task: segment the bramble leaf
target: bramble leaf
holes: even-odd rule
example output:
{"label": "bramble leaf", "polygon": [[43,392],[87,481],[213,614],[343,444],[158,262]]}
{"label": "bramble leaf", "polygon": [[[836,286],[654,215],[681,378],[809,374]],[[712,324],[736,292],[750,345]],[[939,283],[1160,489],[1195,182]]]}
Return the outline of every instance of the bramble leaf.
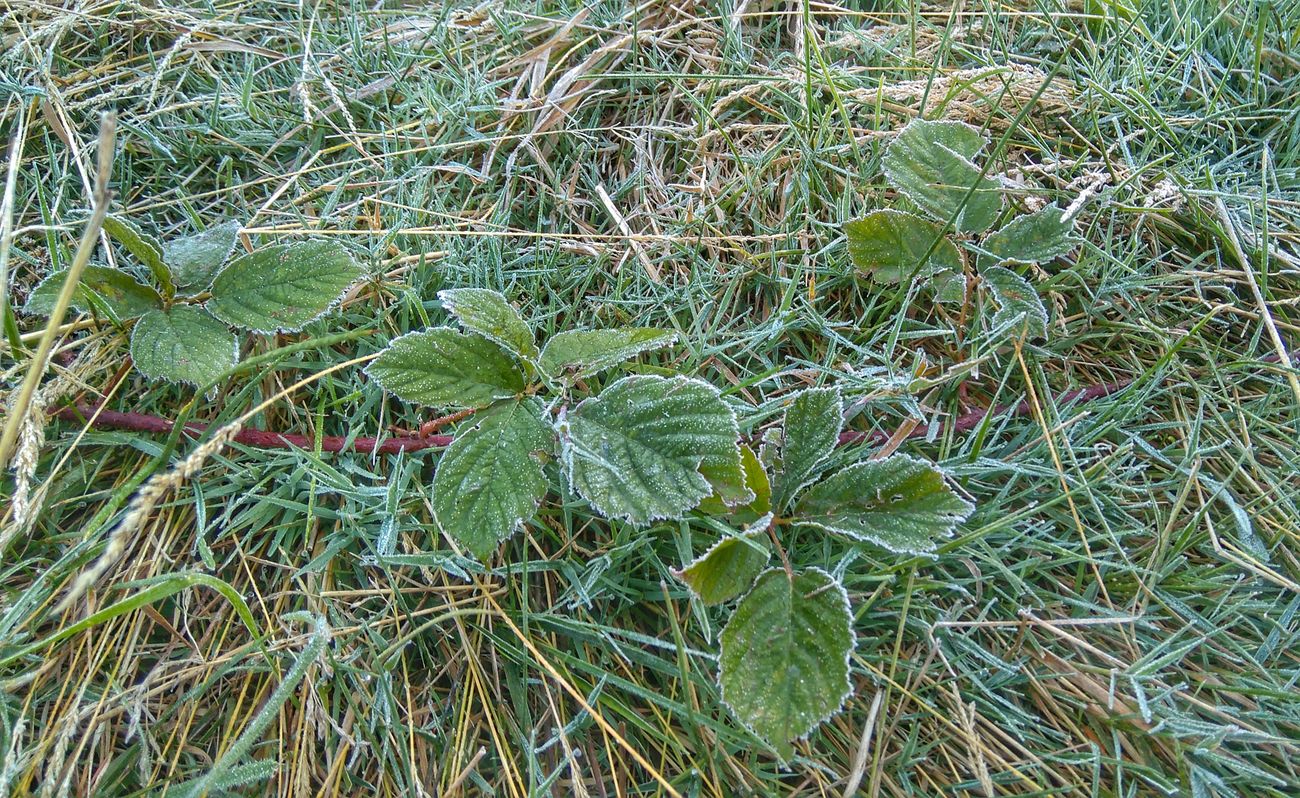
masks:
{"label": "bramble leaf", "polygon": [[179,305],[166,310],[151,310],[139,319],[132,332],[130,350],[135,367],[147,377],[204,386],[214,381],[238,362],[238,341],[230,328],[195,306]]}
{"label": "bramble leaf", "polygon": [[997,180],[981,174],[981,169],[973,162],[987,142],[976,128],[964,122],[917,120],[908,124],[888,147],[883,159],[885,175],[891,184],[930,215],[946,224],[951,218],[956,229],[963,232],[978,232],[987,229],[996,221],[1003,204]]}
{"label": "bramble leaf", "polygon": [[889,209],[874,211],[861,219],[849,222],[844,225],[851,260],[859,271],[879,282],[894,284],[913,277],[924,277],[945,271],[961,274],[963,268],[959,252],[951,240],[942,236],[940,226],[910,213]]}
{"label": "bramble leaf", "polygon": [[570,485],[602,515],[643,524],[658,518],[679,518],[713,491],[701,470],[701,465],[707,458],[720,463],[739,459],[737,419],[714,387],[695,379],[636,375],[617,380],[596,397],[586,399],[561,418],[562,463]]}
{"label": "bramble leaf", "polygon": [[131,220],[115,215],[110,215],[105,217],[102,225],[104,232],[117,241],[138,261],[149,269],[161,288],[164,295],[169,297],[173,295],[175,287],[171,271],[163,258],[163,246],[156,238],[145,232]]}
{"label": "bramble leaf", "polygon": [[981,245],[989,254],[980,258],[981,267],[1004,262],[1008,260],[1025,263],[1043,263],[1070,252],[1081,240],[1073,234],[1074,222],[1064,218],[1064,211],[1053,203],[1031,214],[1019,216],[1000,229],[990,234]]}
{"label": "bramble leaf", "polygon": [[532,331],[502,294],[488,289],[463,288],[439,291],[438,296],[446,308],[467,330],[478,333],[494,341],[526,362],[535,364],[540,356],[535,344]]}
{"label": "bramble leaf", "polygon": [[981,282],[989,291],[998,307],[991,320],[994,327],[1013,326],[1023,327],[1031,337],[1042,337],[1046,335],[1048,318],[1046,309],[1034,287],[1020,275],[1002,266],[984,268],[980,273]]}
{"label": "bramble leaf", "polygon": [[525,377],[517,361],[496,343],[476,333],[465,334],[448,327],[438,327],[407,334],[397,338],[365,369],[365,373],[387,391],[406,401],[440,407],[482,408],[500,399],[512,398],[523,392],[526,386]]}
{"label": "bramble leaf", "polygon": [[433,509],[441,528],[482,560],[486,560],[500,544],[532,518],[548,487],[538,457],[554,455],[554,431],[542,418],[540,405],[535,398],[493,406],[474,417],[479,421],[473,428],[458,434],[439,462],[433,482]]}
{"label": "bramble leaf", "polygon": [[839,388],[814,388],[803,391],[797,395],[785,413],[783,426],[782,465],[776,476],[773,493],[774,505],[782,509],[814,476],[818,468],[833,453],[843,422],[843,408]]}
{"label": "bramble leaf", "polygon": [[796,574],[792,581],[783,569],[772,569],[760,574],[751,591],[742,599],[721,634],[720,681],[723,700],[742,723],[773,745],[783,762],[793,756],[793,741],[804,737],[839,710],[850,693],[849,658],[855,644],[848,599],[843,587],[826,572],[813,568]]}
{"label": "bramble leaf", "polygon": [[[85,266],[82,272],[79,285],[72,295],[71,306],[79,310],[90,311],[104,307],[119,321],[138,317],[153,309],[161,307],[161,297],[154,288],[140,283],[122,270],[104,266]],[[68,272],[64,270],[50,275],[33,289],[23,308],[24,313],[47,316],[51,313]]]}
{"label": "bramble leaf", "polygon": [[234,250],[241,225],[238,221],[231,220],[210,227],[199,233],[169,240],[163,246],[163,258],[172,271],[176,285],[193,293],[205,290]]}
{"label": "bramble leaf", "polygon": [[772,518],[769,513],[745,531],[723,537],[701,555],[675,574],[706,605],[712,606],[730,601],[748,590],[770,559],[771,553],[765,538],[765,531]]}
{"label": "bramble leaf", "polygon": [[906,455],[896,454],[882,460],[858,462],[836,472],[809,489],[795,508],[795,521],[800,525],[818,528],[857,540],[869,542],[897,553],[919,554],[934,551],[939,539],[949,536],[956,525],[966,520],[974,508],[947,485],[941,472],[931,464]]}
{"label": "bramble leaf", "polygon": [[567,373],[570,379],[575,379],[608,369],[644,352],[670,345],[676,338],[675,332],[653,328],[627,328],[629,329],[567,331],[556,334],[547,341],[540,356],[540,367],[543,373],[551,377],[559,377]]}
{"label": "bramble leaf", "polygon": [[216,275],[211,286],[212,297],[206,305],[212,314],[229,323],[262,333],[297,331],[329,310],[345,291],[363,276],[364,271],[344,247],[335,242],[310,240],[271,246],[240,257],[231,262]]}
{"label": "bramble leaf", "polygon": [[[724,475],[711,473],[707,462],[702,464],[701,471],[713,487],[713,493],[698,505],[699,511],[714,515],[719,515],[745,510],[754,518],[768,513],[772,506],[772,494],[771,485],[766,471],[751,447],[742,443],[740,447],[740,482],[732,472]],[[747,491],[751,498],[737,500],[733,498],[740,495],[741,490]]]}

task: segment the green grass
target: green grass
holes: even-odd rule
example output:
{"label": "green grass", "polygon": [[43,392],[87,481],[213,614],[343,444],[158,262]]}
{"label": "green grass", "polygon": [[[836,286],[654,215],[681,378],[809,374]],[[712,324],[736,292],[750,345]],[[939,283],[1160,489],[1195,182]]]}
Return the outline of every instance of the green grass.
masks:
{"label": "green grass", "polygon": [[[447,10],[400,4],[194,3],[180,9],[6,1],[0,29],[0,128],[7,142],[21,130],[6,301],[13,307],[42,276],[70,262],[86,211],[99,112],[119,112],[113,183],[121,210],[163,235],[239,217],[257,244],[323,231],[341,234],[377,275],[338,312],[299,335],[247,341],[249,355],[344,330],[375,330],[343,344],[304,347],[201,398],[125,371],[126,332],[97,321],[63,329],[46,379],[51,405],[106,394],[115,409],[228,421],[300,378],[382,348],[388,337],[447,319],[434,294],[448,285],[501,289],[541,331],[635,323],[678,329],[680,345],[640,362],[700,375],[746,403],[745,432],[759,436],[794,389],[833,381],[856,409],[852,428],[891,432],[912,418],[936,433],[902,448],[942,462],[980,509],[939,558],[902,560],[802,532],[787,543],[800,561],[842,572],[856,608],[855,698],[783,767],[721,707],[714,654],[723,613],[693,604],[669,570],[716,538],[716,528],[696,519],[642,530],[592,517],[581,502],[552,493],[536,522],[486,568],[456,555],[431,524],[428,493],[435,453],[376,458],[229,447],[156,506],[94,589],[63,613],[54,607],[101,553],[143,470],[171,464],[198,445],[50,421],[30,481],[40,512],[20,528],[5,478],[0,618],[0,795],[173,795],[256,732],[251,756],[280,763],[270,783],[279,795],[668,795],[658,776],[683,795],[840,795],[853,782],[867,795],[1291,796],[1300,792],[1300,405],[1264,325],[1270,320],[1290,347],[1300,326],[1300,5],[1236,0],[1118,3],[864,2],[865,10],[761,3],[494,3]],[[1033,276],[1053,318],[1049,340],[1016,347],[970,315],[932,306],[924,292],[875,286],[851,277],[839,225],[894,200],[879,171],[883,144],[924,106],[928,117],[966,119],[990,132],[995,168],[1018,177],[1012,199],[1072,202],[1091,184],[1101,189],[1082,212],[1083,247]],[[428,420],[346,368],[311,382],[248,423],[312,435],[376,434]],[[167,576],[197,569],[222,581],[246,601],[263,641],[222,593],[196,586],[72,627]],[[42,320],[8,315],[1,370],[7,400],[28,369]],[[952,435],[944,418],[1031,396],[1036,412]],[[292,612],[324,617],[331,641],[300,682],[289,680],[313,630]],[[1132,387],[1083,406],[1054,402],[1060,391],[1121,378]],[[1242,268],[1251,268],[1266,304],[1257,303]],[[625,237],[600,191],[636,235]],[[654,768],[636,765],[617,734]]]}

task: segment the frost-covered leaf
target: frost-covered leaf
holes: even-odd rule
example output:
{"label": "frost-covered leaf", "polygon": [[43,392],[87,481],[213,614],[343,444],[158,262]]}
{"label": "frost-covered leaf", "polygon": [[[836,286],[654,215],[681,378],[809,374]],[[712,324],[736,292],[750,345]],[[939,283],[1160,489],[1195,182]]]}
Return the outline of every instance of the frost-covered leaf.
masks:
{"label": "frost-covered leaf", "polygon": [[861,219],[849,222],[844,225],[851,260],[859,271],[877,281],[893,284],[914,277],[925,277],[941,271],[962,272],[961,256],[952,241],[942,236],[940,226],[910,213],[889,209],[874,211]]}
{"label": "frost-covered leaf", "polygon": [[566,373],[573,379],[594,374],[617,365],[641,353],[669,345],[677,338],[675,332],[654,328],[630,328],[626,329],[565,331],[559,333],[549,339],[543,348],[540,359],[540,369],[549,376],[558,377]]}
{"label": "frost-covered leaf", "polygon": [[979,232],[989,228],[996,220],[1003,204],[998,182],[987,175],[981,178],[981,169],[973,162],[987,142],[977,129],[963,122],[915,120],[905,127],[888,147],[883,159],[884,171],[889,182],[926,212],[945,224],[952,218],[956,229],[963,232]]}
{"label": "frost-covered leaf", "polygon": [[130,350],[135,367],[147,377],[187,383],[201,387],[213,382],[238,361],[238,341],[230,328],[195,306],[179,305],[166,310],[152,310],[139,319],[132,332]]}
{"label": "frost-covered leaf", "polygon": [[766,539],[766,528],[771,520],[770,513],[745,531],[723,537],[710,548],[674,575],[690,587],[692,591],[704,604],[712,606],[730,601],[748,590],[770,559],[771,552]]}
{"label": "frost-covered leaf", "polygon": [[[702,464],[702,472],[713,487],[713,493],[700,503],[698,510],[713,515],[744,511],[753,519],[769,512],[772,506],[772,490],[768,475],[758,457],[749,445],[740,444],[740,482],[738,488],[735,476],[728,467],[726,476],[711,473],[707,463]],[[752,498],[728,501],[727,496],[736,497],[742,489],[750,494]],[[738,503],[743,503],[743,507],[736,507]]]}
{"label": "frost-covered leaf", "polygon": [[760,574],[751,591],[742,599],[721,635],[720,680],[723,701],[746,726],[773,745],[783,762],[793,757],[793,741],[804,737],[839,710],[850,693],[849,658],[855,644],[848,599],[843,587],[828,574],[816,568],[800,572],[791,580],[783,569],[772,569]]}
{"label": "frost-covered leaf", "polygon": [[458,434],[439,462],[433,482],[433,506],[436,517],[443,530],[481,559],[487,559],[499,545],[532,518],[548,487],[539,458],[554,454],[554,432],[542,417],[540,404],[534,399],[497,404],[475,416],[478,422],[472,429]]}
{"label": "frost-covered leaf", "polygon": [[539,355],[531,330],[502,294],[488,289],[465,288],[439,291],[438,295],[444,306],[467,330],[476,332],[494,341],[529,363],[536,363]]}
{"label": "frost-covered leaf", "polygon": [[310,240],[271,246],[237,258],[220,271],[213,280],[208,308],[214,315],[232,324],[263,333],[296,331],[324,314],[365,272],[342,245],[332,241]]}
{"label": "frost-covered leaf", "polygon": [[[90,312],[106,308],[116,320],[125,320],[138,317],[162,305],[161,297],[154,288],[139,283],[128,274],[118,269],[102,266],[85,266],[82,272],[79,284],[72,295],[71,306],[79,310]],[[50,315],[68,273],[64,270],[49,276],[33,289],[23,308],[25,313],[46,316]]]}
{"label": "frost-covered leaf", "polygon": [[155,237],[145,232],[131,220],[115,215],[108,215],[103,222],[103,231],[117,241],[139,262],[148,268],[166,296],[172,296],[174,292],[174,285],[171,272],[163,257],[163,246]]}
{"label": "frost-covered leaf", "polygon": [[906,455],[896,454],[882,460],[859,462],[838,471],[813,486],[804,494],[795,511],[797,523],[869,542],[894,552],[915,554],[934,551],[940,539],[950,535],[955,526],[967,519],[974,508],[948,486],[941,472],[931,464]]}
{"label": "frost-covered leaf", "polygon": [[967,285],[967,278],[963,272],[944,270],[931,275],[930,282],[936,301],[945,304],[962,304],[965,300]]}
{"label": "frost-covered leaf", "polygon": [[1078,244],[1079,240],[1074,234],[1074,220],[1064,218],[1064,211],[1053,203],[1031,214],[1019,216],[1006,225],[988,236],[980,246],[990,254],[980,257],[981,266],[992,265],[1009,260],[1026,263],[1043,263],[1068,253]]}
{"label": "frost-covered leaf", "polygon": [[818,468],[833,453],[843,422],[843,408],[839,388],[813,388],[801,392],[793,401],[786,412],[783,425],[782,468],[777,472],[773,493],[774,503],[777,508],[783,508],[814,476]]}
{"label": "frost-covered leaf", "polygon": [[176,285],[182,289],[189,289],[189,294],[205,290],[234,250],[241,225],[238,221],[231,220],[212,226],[201,232],[169,240],[163,246],[163,258],[172,271]]}
{"label": "frost-covered leaf", "polygon": [[1047,311],[1034,287],[1021,276],[1002,266],[984,268],[980,273],[981,282],[989,291],[998,307],[992,318],[992,324],[996,327],[1012,327],[1025,330],[1030,337],[1045,337],[1048,319]]}
{"label": "frost-covered leaf", "polygon": [[525,377],[516,359],[494,342],[476,333],[465,334],[448,327],[438,327],[404,335],[391,341],[389,347],[365,369],[365,373],[385,390],[409,402],[441,407],[481,408],[498,400],[518,396],[526,387]]}
{"label": "frost-covered leaf", "polygon": [[724,403],[715,387],[694,379],[638,375],[619,379],[597,396],[585,400],[560,420],[563,465],[570,485],[602,515],[642,524],[659,518],[679,518],[713,491],[700,468],[706,458],[719,462],[739,459],[737,420],[732,410]]}

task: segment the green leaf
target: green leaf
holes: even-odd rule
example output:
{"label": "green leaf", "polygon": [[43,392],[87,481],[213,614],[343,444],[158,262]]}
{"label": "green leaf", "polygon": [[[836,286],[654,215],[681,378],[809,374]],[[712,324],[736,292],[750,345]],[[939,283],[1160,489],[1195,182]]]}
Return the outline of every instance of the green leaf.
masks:
{"label": "green leaf", "polygon": [[476,415],[478,422],[472,429],[458,434],[439,462],[433,482],[433,509],[441,529],[485,561],[499,545],[533,517],[548,486],[538,457],[554,455],[554,430],[542,419],[540,403],[534,399],[498,404]]}
{"label": "green leaf", "polygon": [[843,587],[823,570],[811,569],[796,574],[792,581],[783,569],[772,569],[760,574],[751,591],[742,599],[721,635],[720,682],[723,701],[748,729],[772,744],[784,762],[793,757],[793,741],[805,737],[839,710],[850,693],[849,658],[855,644],[848,599]]}
{"label": "green leaf", "polygon": [[213,382],[238,362],[238,341],[229,328],[202,310],[194,306],[180,305],[167,310],[152,310],[139,319],[132,332],[130,350],[135,367],[147,377],[202,386]]}
{"label": "green leaf", "polygon": [[770,513],[745,531],[723,537],[700,556],[675,574],[706,605],[712,606],[730,601],[745,592],[770,560],[771,552],[766,542],[766,528],[771,521]]}
{"label": "green leaf", "polygon": [[551,377],[559,377],[567,372],[572,379],[588,376],[617,365],[641,353],[669,345],[677,338],[675,332],[653,328],[630,328],[609,330],[569,331],[559,333],[549,339],[543,348],[540,359],[540,367],[543,373]]}
{"label": "green leaf", "polygon": [[989,176],[981,176],[981,170],[973,161],[987,142],[975,127],[962,122],[915,120],[905,127],[887,149],[883,159],[884,171],[889,182],[926,212],[946,224],[951,218],[956,229],[963,232],[978,232],[987,229],[996,221],[1003,204],[998,182]]}
{"label": "green leaf", "polygon": [[[118,269],[102,266],[85,266],[82,272],[79,285],[72,295],[72,307],[88,312],[106,308],[115,320],[120,321],[138,317],[153,309],[161,307],[162,301],[157,291],[136,281],[128,274]],[[46,316],[50,315],[68,273],[64,270],[49,276],[33,289],[23,308],[25,313]]]}
{"label": "green leaf", "polygon": [[526,386],[525,377],[517,361],[496,343],[476,333],[465,334],[448,327],[438,327],[404,335],[391,341],[389,346],[365,369],[365,373],[387,391],[406,401],[440,407],[482,408],[500,399],[512,398],[522,393]]}
{"label": "green leaf", "polygon": [[839,388],[816,388],[806,390],[797,395],[786,412],[783,425],[782,462],[781,468],[777,473],[773,493],[774,503],[777,508],[783,508],[815,475],[820,465],[826,461],[833,451],[843,424],[843,408]]}
{"label": "green leaf", "polygon": [[1002,266],[984,268],[980,273],[981,282],[989,291],[998,307],[991,320],[994,327],[1014,327],[1025,330],[1031,337],[1046,337],[1048,318],[1046,309],[1033,286],[1021,276]]}
{"label": "green leaf", "polygon": [[442,290],[437,295],[446,308],[467,330],[481,334],[518,356],[527,363],[535,364],[540,356],[534,341],[532,332],[516,310],[510,305],[502,294],[492,290],[472,288]]}
{"label": "green leaf", "polygon": [[163,258],[163,246],[156,238],[145,232],[131,220],[115,215],[108,215],[103,222],[103,231],[117,241],[139,262],[148,268],[161,288],[164,295],[169,297],[173,295],[175,288],[170,270]]}
{"label": "green leaf", "polygon": [[[748,515],[756,518],[770,512],[772,505],[772,490],[768,476],[758,457],[750,446],[742,443],[740,447],[740,460],[741,480],[738,487],[735,475],[731,473],[723,475],[711,473],[707,463],[703,463],[701,471],[713,487],[713,493],[700,503],[698,510],[713,515],[721,515],[738,510],[748,511]],[[738,503],[733,497],[729,502],[728,497],[738,496],[743,488],[752,498],[740,500],[748,503],[739,509],[734,506]]]}
{"label": "green leaf", "polygon": [[191,289],[191,293],[205,290],[234,250],[241,225],[239,221],[231,220],[211,227],[199,233],[170,240],[163,245],[163,257],[172,271],[176,285],[183,289]]}
{"label": "green leaf", "polygon": [[[923,277],[943,271],[961,272],[963,268],[959,252],[952,241],[942,236],[940,226],[910,213],[887,209],[872,212],[862,219],[849,222],[844,225],[851,260],[859,271],[877,281],[893,284],[916,276]],[[929,249],[937,241],[934,251]]]}
{"label": "green leaf", "polygon": [[621,518],[640,524],[661,518],[676,519],[713,492],[700,467],[707,458],[719,463],[739,459],[737,422],[733,411],[722,401],[716,388],[695,379],[640,375],[621,378],[595,397],[586,399],[560,419],[563,465],[570,485],[604,517]]}
{"label": "green leaf", "polygon": [[798,524],[821,529],[871,543],[897,553],[919,554],[934,551],[939,539],[949,536],[957,524],[967,520],[974,507],[951,490],[940,471],[931,464],[906,455],[896,454],[882,460],[860,462],[840,470],[808,490],[796,508],[795,519]]}
{"label": "green leaf", "polygon": [[1074,236],[1074,219],[1065,219],[1063,210],[1053,203],[1032,214],[1019,216],[1000,229],[990,234],[980,245],[990,254],[980,257],[981,267],[1010,260],[1025,263],[1043,263],[1069,253],[1081,240]]}
{"label": "green leaf", "polygon": [[211,286],[212,297],[206,305],[214,315],[232,324],[262,333],[297,331],[326,312],[364,273],[345,248],[335,242],[313,240],[271,246],[235,259],[217,274]]}
{"label": "green leaf", "polygon": [[944,270],[933,274],[929,280],[936,300],[941,303],[961,305],[966,299],[967,279],[963,272]]}

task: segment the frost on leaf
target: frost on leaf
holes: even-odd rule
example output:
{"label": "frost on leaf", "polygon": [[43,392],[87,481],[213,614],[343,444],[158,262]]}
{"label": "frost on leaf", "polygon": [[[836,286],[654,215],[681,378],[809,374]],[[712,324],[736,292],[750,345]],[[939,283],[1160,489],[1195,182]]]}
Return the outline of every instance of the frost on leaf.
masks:
{"label": "frost on leaf", "polygon": [[637,375],[618,380],[594,398],[586,399],[560,420],[563,466],[570,485],[602,515],[643,524],[658,518],[679,518],[713,491],[701,468],[705,460],[721,463],[739,460],[737,420],[732,410],[723,402],[716,388],[694,379]]}
{"label": "frost on leaf", "polygon": [[982,173],[974,161],[987,142],[975,127],[962,122],[915,120],[905,127],[888,147],[883,160],[885,175],[891,184],[934,218],[944,223],[951,219],[956,229],[963,232],[980,232],[990,227],[1001,213],[1002,199],[997,181]]}
{"label": "frost on leaf", "polygon": [[843,423],[843,409],[839,388],[814,388],[803,391],[797,395],[786,412],[783,425],[782,464],[776,476],[773,493],[774,505],[782,509],[814,476],[818,468],[833,452]]}
{"label": "frost on leaf", "polygon": [[675,575],[690,587],[692,591],[704,604],[712,606],[730,601],[745,592],[770,560],[771,554],[766,538],[766,528],[771,520],[770,513],[745,531],[724,537]]}
{"label": "frost on leaf", "polygon": [[1046,335],[1048,318],[1046,309],[1034,287],[1021,276],[1002,266],[984,268],[980,273],[981,283],[987,288],[997,306],[991,322],[997,328],[1008,327],[1025,330],[1031,337],[1042,337]]}
{"label": "frost on leaf", "polygon": [[215,316],[232,324],[261,333],[297,331],[329,310],[364,273],[345,248],[335,242],[314,240],[271,246],[237,258],[220,271],[213,280],[208,308]]}
{"label": "frost on leaf", "polygon": [[[102,266],[86,266],[82,272],[79,285],[72,294],[71,306],[82,311],[97,312],[104,308],[118,321],[138,317],[162,305],[161,298],[156,290],[133,279],[129,274],[114,268]],[[32,290],[23,308],[25,313],[49,316],[68,276],[65,270],[50,275]]]}
{"label": "frost on leaf", "polygon": [[407,401],[437,407],[481,408],[501,399],[514,397],[525,390],[525,377],[516,359],[494,342],[476,333],[465,334],[448,327],[437,327],[398,337],[365,369],[365,373],[385,390]]}
{"label": "frost on leaf", "polygon": [[939,225],[912,214],[890,209],[873,211],[865,217],[845,224],[849,255],[855,267],[862,273],[879,282],[894,284],[914,276],[922,278],[945,272],[960,274],[963,270],[960,255],[955,245],[943,235]]}
{"label": "frost on leaf", "polygon": [[843,587],[824,571],[813,569],[797,573],[792,581],[782,568],[761,573],[750,592],[740,602],[721,635],[720,680],[722,698],[739,720],[773,746],[784,762],[793,756],[793,741],[804,737],[840,709],[850,692],[849,659],[854,643],[848,599]]}
{"label": "frost on leaf", "polygon": [[1010,260],[1025,263],[1045,263],[1070,252],[1079,242],[1079,238],[1073,234],[1074,224],[1073,219],[1066,219],[1063,210],[1053,203],[1036,212],[1018,217],[986,238],[980,246],[990,254],[981,258],[981,266],[992,265]]}
{"label": "frost on leaf", "polygon": [[494,406],[476,416],[477,424],[466,432],[459,433],[439,462],[433,483],[433,508],[440,527],[481,559],[487,559],[498,546],[532,518],[548,487],[539,458],[554,455],[554,432],[542,418],[540,405],[534,398]]}
{"label": "frost on leaf", "polygon": [[130,351],[135,367],[147,377],[191,384],[202,387],[214,382],[238,361],[238,342],[229,328],[199,308],[181,305],[167,310],[151,310],[136,323],[131,336]]}
{"label": "frost on leaf", "polygon": [[164,260],[162,244],[151,235],[145,232],[133,222],[123,217],[108,215],[103,222],[103,231],[117,241],[140,263],[147,267],[163,290],[164,294],[170,297],[175,292],[171,271]]}
{"label": "frost on leaf", "polygon": [[566,375],[572,379],[594,374],[617,365],[641,353],[669,345],[677,338],[675,332],[654,328],[630,328],[607,330],[582,330],[561,332],[550,338],[543,348],[540,358],[540,367],[543,373],[554,378]]}
{"label": "frost on leaf", "polygon": [[196,293],[206,289],[222,266],[234,250],[241,225],[238,221],[231,220],[210,227],[202,232],[169,240],[163,246],[163,257],[172,271],[176,285],[182,289],[189,289],[188,293]]}
{"label": "frost on leaf", "polygon": [[[753,520],[769,512],[772,506],[772,492],[769,478],[762,464],[752,448],[745,444],[740,444],[740,476],[739,480],[729,467],[724,474],[712,473],[705,462],[700,469],[713,487],[713,493],[699,504],[698,510],[713,515],[732,513],[742,517],[741,521]],[[736,498],[743,496],[742,489],[750,498]]]}
{"label": "frost on leaf", "polygon": [[933,551],[940,540],[949,536],[956,525],[966,520],[974,508],[948,486],[941,472],[931,464],[906,455],[896,454],[882,460],[856,463],[832,474],[808,490],[797,504],[795,518],[800,525],[818,528],[879,546],[897,553],[921,554]]}
{"label": "frost on leaf", "polygon": [[439,291],[438,296],[446,308],[467,330],[478,333],[494,341],[529,363],[536,363],[539,355],[531,330],[518,313],[500,293],[488,289],[464,288]]}

